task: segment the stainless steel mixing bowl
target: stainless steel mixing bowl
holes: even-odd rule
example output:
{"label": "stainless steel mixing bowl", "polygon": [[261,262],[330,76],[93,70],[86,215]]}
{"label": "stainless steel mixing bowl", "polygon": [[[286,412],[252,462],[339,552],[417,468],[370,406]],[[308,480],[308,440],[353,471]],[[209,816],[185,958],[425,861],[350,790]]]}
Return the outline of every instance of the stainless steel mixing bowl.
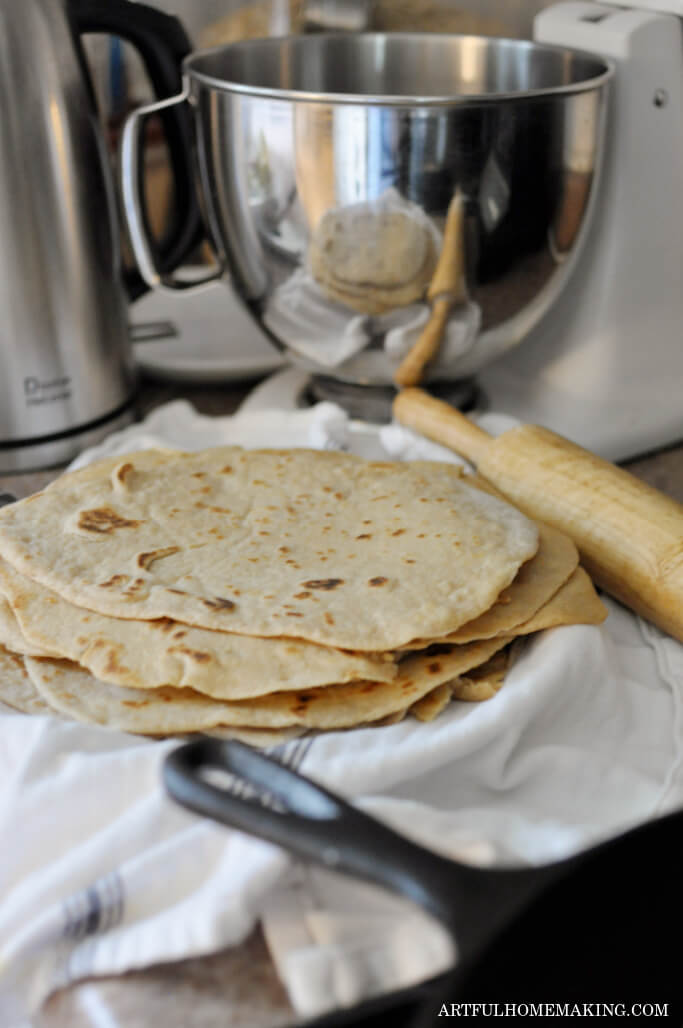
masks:
{"label": "stainless steel mixing bowl", "polygon": [[[409,34],[341,34],[250,40],[191,55],[184,63],[184,93],[170,102],[187,103],[193,114],[199,187],[219,267],[212,277],[228,275],[255,318],[295,364],[346,383],[386,385],[429,312],[425,298],[401,302],[377,315],[339,301],[311,271],[310,240],[325,213],[397,211],[424,227],[438,253],[445,216],[456,188],[464,197],[463,245],[467,301],[454,309],[439,356],[428,368],[428,380],[453,380],[470,375],[525,337],[561,290],[585,232],[595,194],[603,142],[609,63],[590,54],[518,40],[413,33]],[[122,185],[131,238],[141,271],[151,285],[178,288],[175,277],[158,272],[145,230],[138,169],[142,121],[164,105],[155,103],[132,114],[125,128],[122,153]]]}

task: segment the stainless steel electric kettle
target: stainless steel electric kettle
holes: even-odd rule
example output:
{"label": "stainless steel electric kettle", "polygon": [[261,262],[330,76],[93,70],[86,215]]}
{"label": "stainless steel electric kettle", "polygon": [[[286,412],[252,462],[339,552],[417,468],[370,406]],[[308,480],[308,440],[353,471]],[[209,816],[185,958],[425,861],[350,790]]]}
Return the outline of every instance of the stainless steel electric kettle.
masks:
{"label": "stainless steel electric kettle", "polygon": [[[23,470],[60,464],[129,417],[136,384],[128,332],[127,303],[146,288],[137,274],[123,274],[113,179],[80,37],[86,32],[102,32],[126,39],[139,51],[156,94],[161,97],[179,92],[180,63],[191,47],[179,21],[140,3],[111,0],[0,0],[0,471]],[[189,167],[189,125],[171,109],[162,116],[174,177],[174,221],[157,247],[159,259],[172,265],[190,248],[200,222]]]}

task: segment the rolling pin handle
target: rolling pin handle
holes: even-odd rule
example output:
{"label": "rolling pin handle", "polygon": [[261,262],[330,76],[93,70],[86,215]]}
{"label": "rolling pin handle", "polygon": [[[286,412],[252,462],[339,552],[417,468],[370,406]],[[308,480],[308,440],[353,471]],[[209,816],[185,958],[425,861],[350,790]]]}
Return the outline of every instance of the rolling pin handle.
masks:
{"label": "rolling pin handle", "polygon": [[434,398],[423,390],[416,388],[405,388],[398,393],[393,405],[393,414],[396,420],[435,441],[448,447],[476,466],[488,448],[492,440],[491,436],[446,402]]}

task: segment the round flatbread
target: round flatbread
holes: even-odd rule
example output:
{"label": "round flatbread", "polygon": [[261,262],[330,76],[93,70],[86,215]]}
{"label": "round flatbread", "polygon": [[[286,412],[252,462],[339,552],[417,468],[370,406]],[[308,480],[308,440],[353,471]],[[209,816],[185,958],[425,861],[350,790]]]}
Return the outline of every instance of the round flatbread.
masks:
{"label": "round flatbread", "polygon": [[0,559],[0,642],[10,637],[10,632],[2,633],[3,611],[7,626],[15,625],[8,647],[26,655],[61,657],[80,664],[102,680],[139,689],[168,685],[190,687],[214,698],[236,700],[281,691],[363,679],[391,681],[397,675],[397,664],[387,656],[353,653],[292,638],[260,638],[202,629],[166,619],[139,621],[99,614],[74,605],[55,592],[22,575]]}
{"label": "round flatbread", "polygon": [[0,510],[0,555],[21,572],[79,606],[116,617],[146,620],[168,618],[201,627],[257,636],[288,636],[351,650],[388,651],[418,638],[440,638],[486,611],[539,546],[538,527],[509,504],[471,487],[450,464],[374,462],[344,454],[306,450],[248,451],[223,447],[191,454],[149,450],[123,458],[112,470],[108,461],[100,475],[93,467],[61,477],[43,492]]}
{"label": "round flatbread", "polygon": [[0,645],[15,653],[37,656],[60,656],[59,652],[30,641],[25,636],[17,619],[5,595],[0,593]]}
{"label": "round flatbread", "polygon": [[[527,621],[549,601],[576,570],[579,560],[578,550],[572,540],[563,533],[543,524],[539,524],[539,547],[533,558],[523,564],[512,583],[504,589],[490,608],[477,618],[439,640],[444,642],[463,643],[493,637],[500,634],[512,634],[520,624]],[[432,640],[417,640],[407,649],[417,649],[436,641]]]}
{"label": "round flatbread", "polygon": [[39,692],[27,672],[22,656],[11,652],[4,647],[0,646],[0,703],[5,704],[13,710],[21,713],[35,715],[51,715],[55,713],[53,709]]}
{"label": "round flatbread", "polygon": [[217,701],[188,689],[165,687],[150,691],[130,689],[99,681],[78,665],[48,658],[25,658],[26,667],[38,691],[51,706],[78,720],[141,734],[163,735],[192,731],[206,731],[220,725],[263,729],[297,727],[327,730],[351,727],[379,720],[409,707],[439,685],[454,678],[483,662],[509,640],[490,640],[461,647],[443,647],[441,652],[411,657],[402,663],[399,676],[393,683],[359,682],[272,695],[237,702]]}

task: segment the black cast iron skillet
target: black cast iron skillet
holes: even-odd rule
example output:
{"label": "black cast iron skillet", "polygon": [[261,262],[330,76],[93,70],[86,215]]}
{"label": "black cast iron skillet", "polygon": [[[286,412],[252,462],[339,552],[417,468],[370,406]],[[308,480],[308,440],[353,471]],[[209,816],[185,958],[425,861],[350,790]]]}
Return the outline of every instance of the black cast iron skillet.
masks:
{"label": "black cast iron skillet", "polygon": [[[189,809],[278,844],[299,857],[378,884],[411,899],[442,922],[456,939],[459,960],[454,970],[417,989],[406,990],[321,1019],[318,1025],[445,1024],[437,1019],[443,1003],[500,1003],[611,1004],[613,1013],[621,1003],[630,1012],[632,1004],[667,1004],[666,1016],[652,1016],[655,1024],[681,1023],[683,988],[683,810],[655,820],[561,862],[532,868],[481,869],[438,856],[406,839],[335,795],[269,757],[237,742],[201,738],[174,749],[164,761],[163,778],[170,796]],[[228,772],[227,786],[216,782],[216,772]]]}

